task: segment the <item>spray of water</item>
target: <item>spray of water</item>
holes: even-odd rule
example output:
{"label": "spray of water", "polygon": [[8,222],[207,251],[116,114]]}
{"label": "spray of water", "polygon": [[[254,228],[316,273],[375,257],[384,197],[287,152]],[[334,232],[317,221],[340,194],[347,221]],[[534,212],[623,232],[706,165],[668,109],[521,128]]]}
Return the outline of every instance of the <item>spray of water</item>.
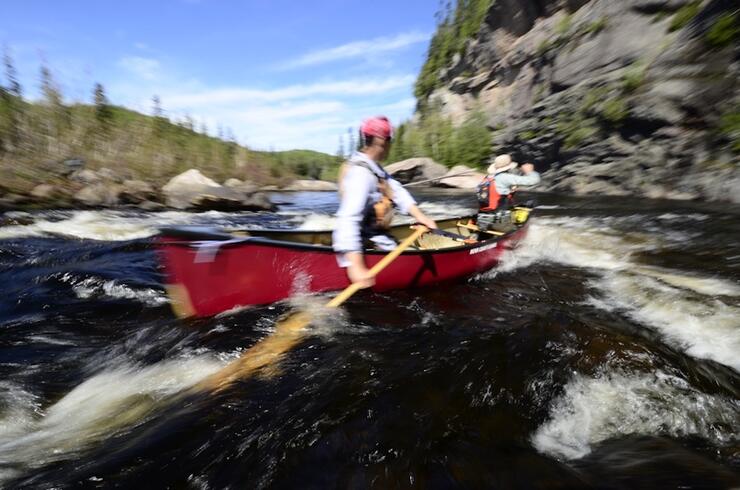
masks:
{"label": "spray of water", "polygon": [[580,458],[588,454],[594,445],[611,438],[632,434],[666,435],[675,437],[698,436],[719,445],[725,445],[740,437],[740,404],[737,400],[715,395],[709,395],[695,390],[683,379],[659,371],[654,374],[629,374],[614,372],[595,377],[577,375],[566,385],[564,393],[553,405],[549,420],[534,433],[531,441],[538,450],[557,457],[568,459]]}
{"label": "spray of water", "polygon": [[128,365],[107,370],[89,378],[51,406],[42,411],[35,396],[18,386],[4,385],[0,391],[2,410],[0,414],[0,480],[12,477],[18,469],[28,466],[38,467],[57,460],[66,459],[100,441],[147,420],[161,401],[192,386],[222,366],[221,362],[209,356],[201,356],[161,362],[155,365],[143,367]]}

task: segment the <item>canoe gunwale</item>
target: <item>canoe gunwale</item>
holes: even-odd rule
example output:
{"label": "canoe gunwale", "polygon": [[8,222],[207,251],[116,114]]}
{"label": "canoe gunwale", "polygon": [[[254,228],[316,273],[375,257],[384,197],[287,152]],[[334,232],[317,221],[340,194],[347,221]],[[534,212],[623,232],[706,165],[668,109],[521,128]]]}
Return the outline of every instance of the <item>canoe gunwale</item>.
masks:
{"label": "canoe gunwale", "polygon": [[[320,253],[336,253],[331,246],[318,244],[303,243],[258,236],[249,236],[241,237],[235,236],[230,240],[220,242],[215,240],[191,240],[183,238],[170,239],[167,234],[159,234],[159,245],[184,247],[196,249],[207,244],[211,244],[219,248],[228,248],[252,245],[258,245],[309,251]],[[451,253],[479,247],[483,245],[497,242],[506,239],[527,227],[529,219],[512,230],[500,235],[469,244],[465,243],[442,248],[418,249],[407,249],[402,255],[409,255]],[[366,255],[387,255],[387,251],[369,249],[362,252]],[[290,234],[291,230],[254,230],[259,232],[264,231],[272,232],[276,231]],[[300,233],[326,233],[323,231],[316,231],[312,230]]]}

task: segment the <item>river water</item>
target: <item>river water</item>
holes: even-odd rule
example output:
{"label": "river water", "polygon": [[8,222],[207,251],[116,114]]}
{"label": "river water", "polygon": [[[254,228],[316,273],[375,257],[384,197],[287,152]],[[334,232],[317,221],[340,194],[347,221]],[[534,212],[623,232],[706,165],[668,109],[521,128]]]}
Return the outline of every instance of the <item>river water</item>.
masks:
{"label": "river water", "polygon": [[[362,291],[343,306],[340,315],[324,316],[274,370],[238,382],[217,395],[177,396],[272,332],[279,315],[300,308],[318,308],[328,296],[308,298],[233,312],[215,318],[181,321],[172,316],[150,239],[160,225],[195,223],[229,227],[327,229],[337,205],[334,193],[274,194],[281,206],[277,213],[151,213],[100,211],[9,213],[0,218],[0,475],[2,488],[326,488],[740,488],[740,209],[723,205],[540,195],[527,238],[496,269],[452,286],[381,294]],[[473,212],[473,200],[464,192],[418,193],[424,210],[438,219]]]}

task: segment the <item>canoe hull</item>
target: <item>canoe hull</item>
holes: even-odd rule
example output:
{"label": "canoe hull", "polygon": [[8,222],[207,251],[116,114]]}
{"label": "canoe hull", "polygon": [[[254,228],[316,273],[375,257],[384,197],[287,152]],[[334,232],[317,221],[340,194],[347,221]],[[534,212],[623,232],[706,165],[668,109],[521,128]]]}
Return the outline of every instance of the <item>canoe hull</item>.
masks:
{"label": "canoe hull", "polygon": [[[173,308],[183,316],[210,316],[239,307],[272,303],[300,293],[316,293],[343,289],[350,284],[345,271],[337,265],[336,255],[330,247],[289,243],[261,238],[247,238],[231,243],[217,244],[174,239],[160,235],[157,248],[162,261],[173,302]],[[504,251],[512,247],[526,235],[527,225],[510,234],[474,244],[436,250],[413,250],[404,252],[376,277],[375,291],[417,288],[465,278],[490,269],[498,263]],[[385,256],[385,252],[371,251],[365,254],[366,265],[371,267]]]}

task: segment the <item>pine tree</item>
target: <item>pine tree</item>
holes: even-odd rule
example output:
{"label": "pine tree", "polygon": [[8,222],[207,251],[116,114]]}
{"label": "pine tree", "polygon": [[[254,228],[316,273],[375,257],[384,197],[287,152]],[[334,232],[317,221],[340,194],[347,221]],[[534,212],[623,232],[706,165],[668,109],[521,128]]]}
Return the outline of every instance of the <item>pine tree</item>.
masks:
{"label": "pine tree", "polygon": [[161,105],[161,101],[158,95],[154,95],[152,98],[152,115],[155,117],[162,117],[163,113]]}
{"label": "pine tree", "polygon": [[[54,79],[50,70],[43,61],[40,70],[43,113],[45,132],[47,137],[54,139],[53,143],[58,150],[60,146],[62,135],[70,124],[70,115],[67,109],[64,105],[62,95],[60,90]],[[47,145],[48,151],[53,152],[51,146]],[[52,140],[47,142],[51,144]]]}
{"label": "pine tree", "polygon": [[362,142],[355,142],[355,137],[353,128],[349,127],[347,131],[348,135],[348,149],[347,153],[350,155],[357,150],[362,146]]}
{"label": "pine tree", "polygon": [[44,64],[42,64],[40,71],[42,95],[43,95],[43,101],[48,107],[55,108],[63,106],[63,103],[61,93],[55,81],[49,68]]}
{"label": "pine tree", "polygon": [[339,145],[336,156],[337,156],[337,160],[341,162],[345,157],[344,142],[343,137],[341,134],[339,137]]}
{"label": "pine tree", "polygon": [[163,111],[160,98],[157,94],[152,97],[152,115],[154,116],[153,127],[154,135],[158,137],[163,136],[166,126],[167,122],[163,115]]}
{"label": "pine tree", "polygon": [[3,61],[5,69],[5,73],[8,84],[7,88],[7,92],[11,95],[19,99],[22,99],[22,89],[18,79],[17,73],[9,50],[6,45],[4,52]]}
{"label": "pine tree", "polygon": [[194,131],[195,129],[195,122],[194,118],[190,115],[186,113],[184,120],[184,126],[185,128],[191,130],[189,131]]}
{"label": "pine tree", "polygon": [[112,121],[113,113],[109,102],[106,96],[102,84],[96,83],[94,87],[93,96],[93,102],[95,109],[95,118],[99,127],[102,131],[107,133],[109,131]]}

